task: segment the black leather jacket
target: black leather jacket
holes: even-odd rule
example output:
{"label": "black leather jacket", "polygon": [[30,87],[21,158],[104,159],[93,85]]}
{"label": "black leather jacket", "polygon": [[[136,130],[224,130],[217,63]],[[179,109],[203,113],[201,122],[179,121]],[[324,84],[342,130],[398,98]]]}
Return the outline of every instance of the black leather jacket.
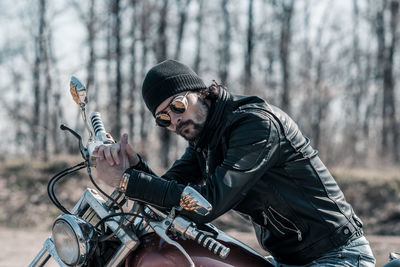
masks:
{"label": "black leather jacket", "polygon": [[362,236],[362,223],[356,216],[331,174],[321,161],[316,150],[311,147],[309,141],[300,131],[297,125],[287,114],[257,97],[248,97],[228,94],[225,90],[221,90],[219,100],[211,107],[205,128],[197,142],[190,143],[184,154],[161,178],[156,176],[144,162],[133,168],[127,170],[131,175],[126,196],[142,200],[164,207],[170,207],[178,205],[181,193],[185,185],[189,184],[202,194],[213,206],[212,213],[205,217],[200,217],[188,212],[184,214],[199,223],[209,222],[231,209],[250,216],[253,222],[260,244],[280,262],[288,264],[305,264],[319,257],[325,253],[346,243],[352,236]]}

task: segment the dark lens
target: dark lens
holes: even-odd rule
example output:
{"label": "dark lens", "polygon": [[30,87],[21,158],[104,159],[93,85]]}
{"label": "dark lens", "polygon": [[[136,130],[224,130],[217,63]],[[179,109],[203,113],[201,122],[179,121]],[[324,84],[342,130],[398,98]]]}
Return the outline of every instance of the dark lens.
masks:
{"label": "dark lens", "polygon": [[175,100],[170,104],[170,109],[175,113],[176,113],[180,114],[185,112],[186,111],[186,107],[185,102],[179,99]]}
{"label": "dark lens", "polygon": [[156,116],[156,121],[157,125],[159,125],[161,127],[167,127],[171,124],[171,120],[170,116],[166,113],[162,113],[157,115]]}

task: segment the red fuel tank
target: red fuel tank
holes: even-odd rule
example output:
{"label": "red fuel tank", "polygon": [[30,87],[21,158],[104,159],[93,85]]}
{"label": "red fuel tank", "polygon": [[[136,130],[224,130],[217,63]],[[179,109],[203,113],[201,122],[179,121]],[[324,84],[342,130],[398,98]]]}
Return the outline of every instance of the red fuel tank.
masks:
{"label": "red fuel tank", "polygon": [[[167,243],[154,233],[150,233],[141,239],[142,242],[138,249],[131,253],[128,257],[125,263],[125,267],[188,267],[190,265],[185,256],[175,247]],[[226,259],[222,259],[191,240],[179,240],[179,242],[190,256],[196,267],[229,267],[236,266],[244,267],[273,266],[264,259],[248,251],[236,244],[223,242],[224,244],[230,248],[230,253]]]}

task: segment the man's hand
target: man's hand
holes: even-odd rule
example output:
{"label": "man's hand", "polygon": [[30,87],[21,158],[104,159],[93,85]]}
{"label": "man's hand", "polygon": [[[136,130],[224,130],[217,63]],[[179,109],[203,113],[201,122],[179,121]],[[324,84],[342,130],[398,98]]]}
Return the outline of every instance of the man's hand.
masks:
{"label": "man's hand", "polygon": [[95,148],[93,154],[96,158],[97,156],[96,163],[97,178],[101,180],[110,186],[115,187],[119,185],[122,175],[125,171],[130,166],[131,160],[134,162],[136,156],[137,160],[136,165],[139,161],[138,156],[130,147],[128,143],[128,134],[123,134],[120,142],[107,146],[103,145]]}
{"label": "man's hand", "polygon": [[109,164],[110,166],[119,165],[120,165],[121,162],[119,158],[119,154],[121,150],[122,141],[126,138],[125,147],[125,151],[127,158],[129,162],[129,166],[135,166],[139,163],[139,159],[138,155],[132,148],[128,143],[128,136],[126,133],[121,136],[121,141],[111,145],[103,145],[95,148],[93,152],[93,156],[97,157],[98,159],[103,160],[105,159]]}

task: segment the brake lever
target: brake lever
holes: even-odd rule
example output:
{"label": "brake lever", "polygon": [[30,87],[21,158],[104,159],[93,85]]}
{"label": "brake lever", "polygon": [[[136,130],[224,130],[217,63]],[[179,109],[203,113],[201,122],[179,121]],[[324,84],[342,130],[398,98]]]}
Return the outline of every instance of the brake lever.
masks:
{"label": "brake lever", "polygon": [[167,235],[167,231],[168,231],[172,224],[172,219],[168,217],[167,217],[161,221],[158,222],[152,221],[149,223],[151,228],[166,242],[171,245],[175,246],[178,250],[182,252],[182,253],[186,258],[190,264],[191,267],[195,267],[194,263],[188,254],[182,246],[177,242],[173,240]]}
{"label": "brake lever", "polygon": [[152,205],[147,205],[148,208],[163,219],[162,221],[150,221],[149,224],[152,229],[165,241],[169,244],[175,246],[186,258],[190,264],[191,267],[195,267],[194,263],[188,254],[182,246],[177,242],[171,239],[167,234],[167,232],[171,227],[176,216],[176,209],[174,206],[171,211],[168,215],[151,206]]}
{"label": "brake lever", "polygon": [[60,127],[61,130],[70,132],[72,134],[78,139],[79,145],[79,149],[81,154],[85,161],[88,161],[89,159],[89,155],[88,151],[84,146],[82,141],[82,137],[75,131],[68,127],[64,124],[61,124]]}

